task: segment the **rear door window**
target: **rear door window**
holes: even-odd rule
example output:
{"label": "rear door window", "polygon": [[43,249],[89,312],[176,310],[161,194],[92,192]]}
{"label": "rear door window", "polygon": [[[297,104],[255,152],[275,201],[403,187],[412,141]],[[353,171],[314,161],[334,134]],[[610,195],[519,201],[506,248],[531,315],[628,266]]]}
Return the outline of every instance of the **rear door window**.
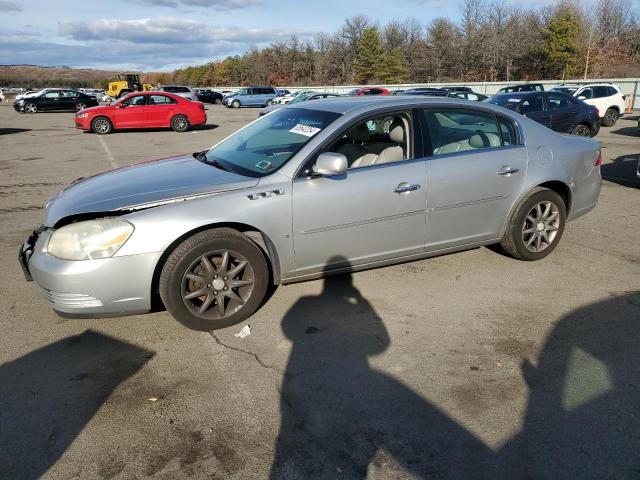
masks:
{"label": "rear door window", "polygon": [[149,97],[149,105],[166,105],[173,104],[177,103],[174,99],[168,96],[162,95],[152,95],[150,96]]}
{"label": "rear door window", "polygon": [[603,98],[609,96],[609,94],[608,87],[604,86],[595,86],[593,90],[593,98]]}
{"label": "rear door window", "polygon": [[571,105],[567,96],[561,94],[555,93],[548,93],[547,97],[549,106],[549,110],[557,110],[566,109],[570,107]]}
{"label": "rear door window", "polygon": [[[435,109],[424,109],[428,128],[428,138],[431,144],[431,151],[434,156],[499,147],[503,147],[502,135],[496,117],[491,113],[465,109]],[[512,126],[508,144],[512,143],[514,135]],[[510,128],[506,125],[507,134]]]}
{"label": "rear door window", "polygon": [[520,113],[524,114],[529,113],[543,111],[544,109],[544,101],[542,95],[532,95],[523,99],[520,105]]}

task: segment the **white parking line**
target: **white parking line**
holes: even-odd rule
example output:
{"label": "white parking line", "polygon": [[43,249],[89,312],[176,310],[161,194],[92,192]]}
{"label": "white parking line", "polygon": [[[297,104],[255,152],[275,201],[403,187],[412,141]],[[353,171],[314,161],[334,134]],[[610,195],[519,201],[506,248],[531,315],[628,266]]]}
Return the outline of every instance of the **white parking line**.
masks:
{"label": "white parking line", "polygon": [[107,158],[114,169],[119,168],[120,166],[115,159],[108,146],[102,136],[98,136],[98,138],[105,152]]}

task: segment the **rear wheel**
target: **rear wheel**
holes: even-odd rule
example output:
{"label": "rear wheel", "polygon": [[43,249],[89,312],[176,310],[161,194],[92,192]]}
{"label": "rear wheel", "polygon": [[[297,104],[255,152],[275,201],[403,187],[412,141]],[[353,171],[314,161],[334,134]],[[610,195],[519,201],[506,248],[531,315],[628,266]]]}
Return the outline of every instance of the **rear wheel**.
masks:
{"label": "rear wheel", "polygon": [[240,101],[236,100],[234,100],[231,104],[232,108],[240,108],[241,104],[240,105]]}
{"label": "rear wheel", "polygon": [[587,125],[583,124],[580,124],[575,127],[571,133],[574,135],[585,137],[591,137],[591,130]]}
{"label": "rear wheel", "polygon": [[190,125],[189,121],[186,116],[182,115],[177,115],[172,118],[171,123],[171,127],[174,131],[179,132],[184,132],[190,129]]}
{"label": "rear wheel", "polygon": [[76,112],[84,109],[87,108],[87,104],[80,102],[75,105]]}
{"label": "rear wheel", "polygon": [[24,112],[27,113],[37,113],[38,109],[37,105],[33,103],[26,103],[24,107]]}
{"label": "rear wheel", "polygon": [[506,232],[500,244],[503,250],[514,258],[528,261],[539,260],[550,254],[556,247],[563,233],[566,220],[566,207],[562,197],[555,192],[546,188],[538,187],[529,193],[520,203],[513,214]]}
{"label": "rear wheel", "polygon": [[619,117],[618,111],[613,108],[609,108],[605,113],[604,117],[602,121],[602,125],[608,127],[614,126]]}
{"label": "rear wheel", "polygon": [[269,281],[268,269],[265,258],[259,248],[240,232],[227,228],[222,228],[201,232],[186,240],[175,249],[168,258],[162,270],[159,284],[161,298],[169,313],[181,323],[191,329],[205,331],[226,327],[241,322],[253,314],[260,305],[265,295]]}
{"label": "rear wheel", "polygon": [[97,117],[92,120],[91,125],[91,129],[94,133],[103,135],[104,134],[108,134],[112,132],[113,126],[111,122],[108,118],[104,117]]}
{"label": "rear wheel", "polygon": [[222,99],[218,98],[217,97],[214,101],[214,104],[220,104],[222,103]]}

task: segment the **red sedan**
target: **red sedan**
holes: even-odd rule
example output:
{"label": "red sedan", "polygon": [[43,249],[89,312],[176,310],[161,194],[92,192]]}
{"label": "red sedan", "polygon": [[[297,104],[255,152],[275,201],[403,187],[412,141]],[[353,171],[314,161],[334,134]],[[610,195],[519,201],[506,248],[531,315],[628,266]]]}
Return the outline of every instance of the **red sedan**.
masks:
{"label": "red sedan", "polygon": [[193,126],[204,124],[207,119],[204,104],[200,102],[191,101],[177,95],[165,92],[151,91],[132,93],[107,106],[101,106],[84,109],[76,113],[75,122],[77,128],[101,134],[107,134],[117,129],[158,128],[169,127],[178,132],[186,131]]}
{"label": "red sedan", "polygon": [[350,95],[362,96],[365,95],[388,95],[391,93],[388,89],[381,87],[367,87],[363,88],[357,88],[348,93]]}

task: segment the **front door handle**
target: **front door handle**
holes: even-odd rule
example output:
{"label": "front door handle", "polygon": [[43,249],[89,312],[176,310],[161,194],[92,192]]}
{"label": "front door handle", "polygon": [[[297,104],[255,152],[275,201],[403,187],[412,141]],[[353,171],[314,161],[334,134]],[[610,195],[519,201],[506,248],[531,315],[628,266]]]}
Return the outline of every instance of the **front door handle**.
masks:
{"label": "front door handle", "polygon": [[407,194],[420,188],[420,185],[416,184],[410,184],[407,182],[401,182],[396,188],[394,191],[396,193],[403,194]]}
{"label": "front door handle", "polygon": [[504,166],[504,167],[496,172],[498,175],[505,176],[509,176],[518,172],[519,172],[519,169],[508,166]]}

